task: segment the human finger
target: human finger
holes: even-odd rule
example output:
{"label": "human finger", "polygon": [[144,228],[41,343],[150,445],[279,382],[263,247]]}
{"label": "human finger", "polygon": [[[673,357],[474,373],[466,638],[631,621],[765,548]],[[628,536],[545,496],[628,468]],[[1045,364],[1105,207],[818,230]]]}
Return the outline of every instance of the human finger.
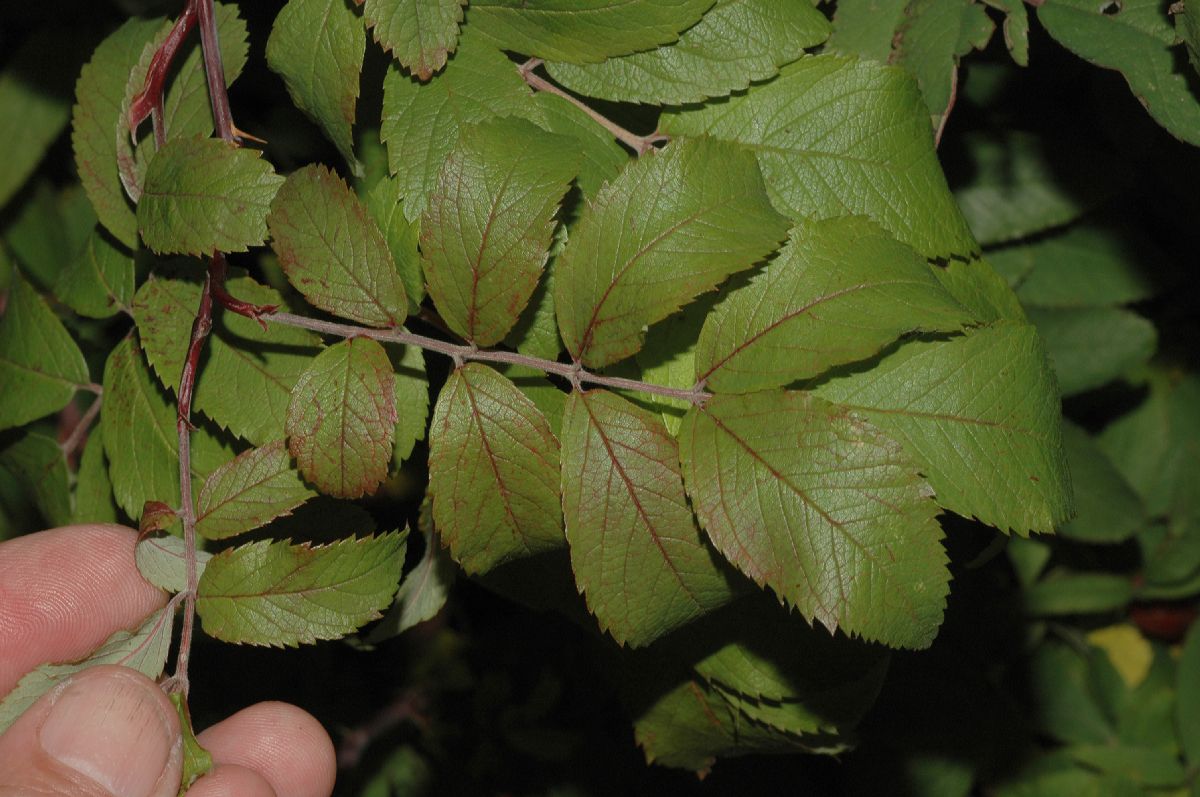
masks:
{"label": "human finger", "polygon": [[256,771],[266,779],[277,794],[289,797],[328,797],[332,792],[336,771],[335,751],[328,735],[318,721],[306,712],[294,706],[278,702],[264,702],[246,708],[202,732],[197,738],[218,763],[239,765]]}
{"label": "human finger", "polygon": [[134,555],[137,531],[112,524],[92,524],[59,528],[20,537],[0,544],[0,679],[0,697],[8,693],[25,673],[42,663],[70,661],[86,656],[118,630],[132,628],[167,601],[165,593],[146,582],[137,571]]}

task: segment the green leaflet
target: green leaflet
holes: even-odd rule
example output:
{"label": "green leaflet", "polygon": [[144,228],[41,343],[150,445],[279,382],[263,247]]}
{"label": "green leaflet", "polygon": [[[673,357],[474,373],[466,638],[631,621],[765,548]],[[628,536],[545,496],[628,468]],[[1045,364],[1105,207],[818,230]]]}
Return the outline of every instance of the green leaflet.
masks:
{"label": "green leaflet", "polygon": [[395,398],[395,380],[387,353],[379,343],[362,337],[346,340],[329,347],[315,357],[296,383],[288,410],[286,426],[289,448],[296,461],[301,474],[321,492],[338,498],[354,498],[373,493],[386,476],[392,453],[397,417]]}
{"label": "green leaflet", "polygon": [[264,243],[267,237],[266,217],[271,201],[283,180],[258,153],[217,139],[193,137],[170,140],[152,159],[147,170],[144,190],[137,209],[138,229],[147,246],[158,253],[208,255],[215,251],[238,252]]}
{"label": "green leaflet", "polygon": [[57,39],[57,31],[46,30],[30,37],[7,58],[4,70],[0,74],[0,150],[6,154],[0,164],[0,210],[35,171],[45,153],[64,129],[70,117],[71,70],[78,67],[78,61],[44,58],[47,49],[67,43]]}
{"label": "green leaflet", "polygon": [[1015,63],[1020,66],[1024,67],[1029,65],[1029,28],[1028,13],[1023,2],[1019,0],[982,0],[987,6],[1004,12],[1003,33],[1006,46]]}
{"label": "green leaflet", "polygon": [[445,65],[449,54],[455,50],[466,0],[366,0],[363,9],[363,17],[372,29],[375,40],[404,66],[420,79],[426,81]]}
{"label": "green leaflet", "polygon": [[484,573],[505,562],[565,546],[559,495],[559,445],[542,413],[512,382],[487,366],[469,363],[453,372],[439,394],[430,429],[429,485],[434,523],[454,556],[469,574]]}
{"label": "green leaflet", "polygon": [[550,249],[550,256],[539,281],[521,315],[505,337],[504,343],[523,354],[553,360],[557,359],[562,350],[554,304],[554,269],[556,260],[566,242],[566,227],[559,225]]}
{"label": "green leaflet", "polygon": [[708,8],[713,5],[713,0],[472,0],[470,24],[477,27],[500,48],[531,56],[574,63],[590,63],[651,48],[677,40],[680,33],[697,22]]}
{"label": "green leaflet", "polygon": [[315,306],[337,315],[369,325],[382,327],[401,325],[407,314],[408,300],[385,239],[366,209],[341,178],[324,166],[312,165],[292,173],[275,196],[267,220],[273,247],[290,282]]}
{"label": "green leaflet", "polygon": [[942,620],[950,580],[930,488],[901,447],[870,424],[812,395],[793,392],[772,391],[736,396],[715,396],[702,407],[690,410],[680,431],[681,460],[689,497],[705,531],[725,557],[757,583],[771,587],[787,605],[795,606],[807,620],[897,647],[922,648],[930,645]]}
{"label": "green leaflet", "polygon": [[1118,543],[1130,538],[1139,530],[1147,518],[1140,498],[1100,448],[1084,430],[1068,421],[1063,422],[1063,437],[1073,485],[1076,511],[1074,518],[1056,531],[1062,536],[1091,543]]}
{"label": "green leaflet", "polygon": [[[433,530],[425,533],[425,551],[415,567],[405,574],[391,607],[366,637],[367,644],[376,644],[396,636],[411,628],[436,616],[444,606],[456,577],[457,569],[447,553],[441,546],[439,537]],[[429,508],[423,503],[422,508],[423,513]]]}
{"label": "green leaflet", "polygon": [[96,227],[79,255],[69,262],[59,275],[53,290],[56,296],[79,314],[93,318],[108,318],[123,310],[128,310],[134,294],[135,277],[133,257],[118,244],[114,243],[100,228]]}
{"label": "green leaflet", "polygon": [[285,542],[260,541],[219,553],[209,561],[199,585],[196,607],[206,633],[223,641],[240,644],[289,646],[342,637],[381,615],[379,611],[389,605],[396,591],[404,558],[406,533],[392,533],[358,539],[345,539],[327,546],[290,545]]}
{"label": "green leaflet", "polygon": [[1191,374],[1180,376],[1169,372],[1153,371],[1148,378],[1148,393],[1138,406],[1109,424],[1098,437],[1101,447],[1145,502],[1147,512],[1152,516],[1170,513],[1181,491],[1187,489],[1188,481],[1195,468],[1195,441],[1200,438],[1200,419],[1195,408],[1200,405],[1200,380]]}
{"label": "green leaflet", "polygon": [[883,63],[889,62],[896,31],[902,24],[909,0],[838,0],[832,23],[832,30],[827,45],[828,51],[846,55],[853,55]]}
{"label": "green leaflet", "polygon": [[197,779],[213,770],[214,763],[211,754],[199,744],[194,731],[186,696],[179,692],[173,692],[168,696],[175,708],[179,718],[182,738],[182,768],[179,797],[183,797]]}
{"label": "green leaflet", "polygon": [[[635,355],[640,379],[654,384],[685,390],[696,385],[695,353],[702,328],[720,297],[718,292],[702,297],[674,315],[648,329],[645,346]],[[653,406],[658,409],[669,432],[676,437],[684,415],[691,405],[690,401],[679,398],[630,392],[626,396],[645,406]]]}
{"label": "green leaflet", "polygon": [[957,72],[959,59],[972,51],[985,49],[995,27],[984,6],[972,0],[912,0],[905,9],[905,20],[897,30],[889,62],[902,66],[916,78],[932,118],[933,126],[939,139],[954,103],[958,80]]}
{"label": "green leaflet", "polygon": [[[135,548],[135,557],[138,570],[142,577],[155,586],[172,593],[183,592],[186,588],[186,575],[185,546],[181,537],[166,534],[159,536],[145,537],[139,540]],[[197,579],[201,576],[208,561],[212,558],[213,554],[203,550],[196,550]]]}
{"label": "green leaflet", "polygon": [[417,346],[392,346],[388,352],[395,375],[395,393],[397,418],[392,459],[395,466],[399,467],[411,454],[417,441],[425,438],[429,409],[429,383],[426,374],[423,351]]}
{"label": "green leaflet", "polygon": [[[479,346],[491,346],[503,339],[515,323],[538,285],[555,225],[554,217],[577,167],[572,140],[549,134],[525,120],[508,118],[463,128],[458,142],[445,161],[421,221],[420,233],[423,268],[430,293],[443,319],[454,332]],[[528,156],[531,149],[539,153],[535,159]]]}
{"label": "green leaflet", "polygon": [[[183,48],[187,54],[170,84],[164,99],[163,128],[168,140],[193,136],[211,136],[214,126],[200,42],[195,36]],[[151,60],[171,30],[170,24],[164,24],[153,39],[145,45],[140,59],[129,73],[115,131],[118,172],[126,192],[136,205],[142,194],[146,169],[156,150],[151,138],[151,124],[141,125],[136,152],[127,121],[134,97],[142,91]],[[223,72],[227,86],[232,85],[246,64],[248,51],[246,23],[239,17],[237,5],[216,3],[214,7],[220,45]]]}
{"label": "green leaflet", "polygon": [[280,440],[244,452],[209,475],[199,493],[196,504],[196,533],[210,539],[222,539],[257,528],[278,517],[290,514],[292,510],[316,494],[305,485],[291,463],[291,458],[284,442]]}
{"label": "green leaflet", "polygon": [[76,102],[72,112],[72,142],[77,170],[84,188],[102,224],[123,244],[132,249],[138,245],[137,222],[121,184],[116,161],[116,133],[120,120],[120,111],[129,75],[147,45],[164,24],[162,19],[143,20],[134,18],[126,22],[99,45],[82,71],[76,85]]}
{"label": "green leaflet", "polygon": [[164,609],[155,612],[148,617],[134,631],[118,630],[84,660],[72,663],[44,664],[24,676],[14,689],[0,701],[0,732],[4,731],[28,708],[44,694],[73,675],[89,667],[101,665],[119,665],[132,668],[152,679],[159,678],[165,665],[170,646],[174,614]]}
{"label": "green leaflet", "polygon": [[928,259],[971,255],[979,250],[949,192],[933,147],[927,112],[915,83],[900,70],[871,62],[830,55],[803,58],[783,69],[777,78],[723,102],[665,113],[659,122],[662,132],[681,135],[705,134],[738,142],[756,153],[773,202],[787,216],[814,220],[848,214],[865,214]]}
{"label": "green leaflet", "polygon": [[903,444],[930,482],[940,506],[1004,530],[1049,532],[1072,515],[1071,487],[1062,446],[1059,395],[1041,343],[1032,326],[1002,323],[943,341],[911,341],[884,357],[873,367],[831,379],[817,388],[818,395],[854,410]]}
{"label": "green leaflet", "polygon": [[67,465],[62,448],[53,437],[34,431],[24,430],[14,436],[5,435],[5,445],[0,451],[0,476],[18,486],[37,508],[47,527],[59,526],[71,522],[72,506]]}
{"label": "green leaflet", "polygon": [[1120,71],[1135,95],[1155,120],[1177,138],[1193,145],[1200,145],[1200,101],[1189,87],[1189,79],[1196,76],[1181,73],[1175,62],[1173,47],[1176,42],[1176,31],[1162,11],[1162,6],[1153,0],[1122,0],[1115,13],[1106,13],[1107,4],[1076,0],[1049,0],[1037,10],[1038,19],[1052,37],[1077,55],[1099,66]]}
{"label": "green leaflet", "polygon": [[796,753],[808,750],[803,739],[755,722],[742,715],[716,692],[699,680],[688,678],[675,685],[659,689],[633,712],[635,738],[650,763],[689,769],[703,776],[710,770],[717,757],[751,753]]}
{"label": "green leaflet", "polygon": [[1183,645],[1182,652],[1178,663],[1177,700],[1176,714],[1180,746],[1189,763],[1193,765],[1200,761],[1200,624],[1194,624]]}
{"label": "green leaflet", "polygon": [[971,182],[955,188],[954,195],[973,233],[984,247],[1015,240],[1071,222],[1107,199],[1119,186],[1121,175],[1100,172],[1083,165],[1103,159],[1102,154],[1078,151],[1089,146],[1086,142],[1073,143],[1070,152],[1021,131],[1005,131],[999,134],[990,131],[968,133],[962,137],[970,162]]}
{"label": "green leaflet", "polygon": [[731,274],[749,267],[773,250],[785,235],[786,221],[771,208],[753,155],[727,142],[701,138],[676,141],[660,152],[649,153],[632,162],[587,205],[555,267],[555,303],[562,340],[574,357],[590,367],[604,366],[634,354],[642,345],[646,326],[667,317],[701,293],[713,289]]}
{"label": "green leaflet", "polygon": [[536,121],[538,114],[531,92],[518,73],[515,65],[487,42],[465,30],[458,48],[443,72],[426,84],[407,76],[393,63],[385,77],[381,137],[387,146],[390,170],[402,181],[405,215],[414,220],[426,206],[428,194],[433,190],[443,161],[455,144],[462,126],[501,116],[518,116]]}
{"label": "green leaflet", "polygon": [[1135,313],[1119,308],[1063,308],[1048,310],[1030,306],[1027,311],[1029,319],[1037,328],[1055,371],[1062,395],[1069,396],[1104,385],[1144,365],[1154,355],[1157,345],[1157,334],[1153,324]]}
{"label": "green leaflet", "polygon": [[562,427],[562,503],[572,564],[577,582],[600,626],[622,645],[643,646],[728,602],[734,595],[734,582],[716,554],[703,540],[688,507],[679,471],[679,449],[659,417],[608,391],[574,392],[568,400]]}
{"label": "green leaflet", "polygon": [[39,289],[46,290],[55,286],[61,274],[69,264],[79,257],[96,224],[96,216],[86,195],[76,185],[60,190],[53,188],[48,181],[41,180],[36,183],[30,199],[22,204],[13,220],[4,231],[4,241],[27,278]]}
{"label": "green leaflet", "polygon": [[87,365],[77,344],[41,296],[18,272],[14,274],[4,314],[0,319],[0,383],[8,388],[0,393],[0,429],[13,428],[62,409],[71,399],[78,388],[90,382]]}
{"label": "green leaflet", "polygon": [[[261,444],[281,438],[294,384],[321,347],[320,337],[308,331],[273,323],[265,329],[252,319],[227,311],[217,311],[194,396],[194,409],[206,415],[223,428],[252,443]],[[146,357],[162,384],[176,393],[189,341],[191,324],[200,300],[199,285],[177,279],[151,277],[142,284],[131,306]],[[246,277],[230,279],[225,287],[237,298],[258,305],[281,305],[280,294]]]}
{"label": "green leaflet", "polygon": [[953,260],[944,265],[935,264],[933,271],[938,280],[962,306],[968,309],[979,323],[988,324],[999,321],[1010,321],[1022,323],[1027,320],[1026,313],[1019,300],[1005,281],[984,258],[976,258],[967,262]]}
{"label": "green leaflet", "polygon": [[295,105],[316,122],[355,171],[359,168],[354,155],[352,133],[359,90],[359,78],[366,48],[366,38],[356,11],[346,0],[290,0],[276,17],[266,48],[267,65],[281,76]]}
{"label": "green leaflet", "polygon": [[829,34],[830,26],[824,15],[810,4],[778,0],[718,0],[697,24],[683,32],[677,42],[652,50],[609,59],[596,64],[547,63],[547,71],[558,82],[577,93],[616,101],[667,104],[699,102],[745,88],[753,81],[764,80],[777,74],[779,67],[802,56],[805,49],[820,44]]}
{"label": "green leaflet", "polygon": [[910,331],[954,332],[972,320],[971,315],[944,289],[926,263],[908,247],[896,241],[871,222],[860,217],[844,217],[796,227],[783,251],[747,286],[734,292],[708,316],[696,347],[695,379],[717,392],[743,392],[776,387],[824,372],[828,368],[872,356],[902,335]]}
{"label": "green leaflet", "polygon": [[[118,506],[130,517],[139,518],[146,500],[157,500],[174,507],[180,504],[178,448],[175,407],[160,391],[143,360],[141,351],[132,338],[126,338],[113,349],[105,365],[100,429],[109,463],[109,473]],[[199,488],[199,481],[230,458],[230,449],[201,425],[191,433],[191,472],[195,489]]]}
{"label": "green leaflet", "polygon": [[94,523],[118,523],[117,509],[114,499],[103,448],[103,439],[101,434],[92,434],[84,445],[76,475],[76,482],[74,496],[74,507],[71,519],[71,524]]}
{"label": "green leaflet", "polygon": [[366,208],[378,226],[386,242],[408,300],[408,311],[410,315],[418,313],[426,291],[418,248],[420,229],[419,221],[411,221],[404,216],[401,178],[395,176],[383,176],[365,197]]}
{"label": "green leaflet", "polygon": [[583,194],[588,197],[594,196],[602,185],[615,177],[630,156],[604,128],[598,125],[581,110],[563,98],[544,92],[539,92],[533,98],[534,104],[540,113],[539,124],[552,133],[572,138],[581,157],[576,182]]}
{"label": "green leaflet", "polygon": [[1185,6],[1181,8],[1172,8],[1176,32],[1187,48],[1189,59],[1195,71],[1200,72],[1200,14],[1196,13],[1194,7],[1190,10]]}
{"label": "green leaflet", "polygon": [[693,666],[695,672],[723,697],[751,719],[792,734],[841,736],[853,728],[874,704],[888,668],[889,656],[881,646],[867,646],[799,623],[794,615],[770,604],[766,596],[735,605],[716,617],[709,648]]}
{"label": "green leaflet", "polygon": [[1052,574],[1024,590],[1022,601],[1025,612],[1035,616],[1109,612],[1119,609],[1127,604],[1133,596],[1133,586],[1128,577],[1118,575],[1097,573],[1063,573]]}
{"label": "green leaflet", "polygon": [[1155,288],[1147,275],[1157,258],[1163,257],[1149,241],[1131,241],[1108,227],[1086,223],[1072,226],[1060,234],[1042,237],[1032,242],[1002,248],[988,254],[989,261],[1008,277],[1021,301],[1026,305],[1046,308],[1067,307],[1102,307],[1141,301],[1153,295]]}

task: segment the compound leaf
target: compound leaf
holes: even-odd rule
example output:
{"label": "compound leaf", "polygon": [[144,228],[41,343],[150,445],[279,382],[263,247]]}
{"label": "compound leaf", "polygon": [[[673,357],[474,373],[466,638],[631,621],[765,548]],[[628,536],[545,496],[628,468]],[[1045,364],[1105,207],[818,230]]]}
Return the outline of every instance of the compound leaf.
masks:
{"label": "compound leaf", "polygon": [[138,245],[137,220],[123,190],[117,167],[116,132],[121,121],[120,112],[130,72],[137,63],[147,43],[153,40],[164,24],[161,18],[145,20],[135,18],[127,21],[98,46],[76,83],[76,102],[72,112],[72,142],[77,170],[84,188],[102,224],[123,244],[132,249]]}
{"label": "compound leaf", "polygon": [[88,367],[77,344],[41,296],[19,273],[14,273],[4,314],[0,318],[0,384],[7,386],[0,394],[0,429],[16,427],[62,409],[71,400],[78,388],[90,382]]}
{"label": "compound leaf", "polygon": [[290,0],[276,17],[266,47],[267,65],[281,76],[295,105],[316,122],[335,145],[352,168],[358,167],[354,156],[352,131],[359,92],[359,79],[366,48],[366,38],[354,7],[346,0]]}
{"label": "compound leaf", "polygon": [[426,205],[428,196],[434,189],[443,161],[456,142],[462,126],[501,116],[518,116],[536,121],[538,114],[532,95],[513,63],[477,35],[464,31],[457,50],[443,72],[426,84],[406,75],[393,63],[385,77],[381,137],[387,147],[390,171],[402,180],[405,214],[410,219],[417,218]]}
{"label": "compound leaf", "polygon": [[573,393],[567,402],[561,434],[563,511],[573,567],[578,585],[601,626],[620,643],[640,647],[728,602],[734,595],[733,581],[714,551],[703,540],[688,506],[680,474],[678,445],[668,433],[660,417],[612,393],[599,390]]}
{"label": "compound leaf", "polygon": [[[194,408],[236,435],[258,445],[281,438],[293,386],[321,347],[320,338],[308,331],[273,323],[264,329],[256,321],[229,311],[217,314],[207,346],[208,352],[195,387]],[[200,288],[193,282],[152,277],[144,283],[134,298],[132,309],[146,357],[163,385],[176,392],[189,342],[191,321],[199,302]],[[233,296],[256,305],[280,306],[281,298],[277,292],[244,277],[228,280],[226,287]]]}
{"label": "compound leaf", "polygon": [[676,40],[681,32],[695,24],[712,4],[714,0],[472,0],[470,22],[503,49],[541,58],[576,63],[594,62],[651,48]]}
{"label": "compound leaf", "polygon": [[445,65],[449,54],[455,51],[466,0],[365,0],[363,11],[364,18],[372,29],[375,40],[404,66],[421,80],[426,81]]}
{"label": "compound leaf", "polygon": [[860,418],[811,395],[797,392],[768,391],[744,395],[712,397],[704,406],[690,410],[680,431],[681,458],[689,497],[704,529],[720,551],[755,582],[768,586],[810,621],[897,647],[920,648],[929,646],[942,620],[950,576],[930,488],[900,445]]}
{"label": "compound leaf", "polygon": [[147,168],[144,190],[137,210],[138,228],[146,245],[156,252],[205,255],[218,251],[243,251],[263,243],[267,236],[266,217],[271,201],[283,180],[258,153],[218,139],[193,137],[170,140],[156,154]]}
{"label": "compound leaf", "polygon": [[717,392],[744,392],[782,386],[799,379],[817,375],[835,365],[856,361],[875,354],[903,334],[915,330],[949,332],[960,330],[972,317],[942,286],[926,263],[910,249],[862,217],[844,217],[797,226],[787,247],[747,286],[734,292],[710,314],[700,335],[696,351],[695,379]]}
{"label": "compound leaf", "polygon": [[198,588],[197,610],[207,634],[223,641],[240,644],[289,646],[342,637],[381,615],[379,611],[389,605],[395,594],[404,560],[405,534],[396,532],[359,539],[345,539],[326,546],[292,545],[285,542],[261,541],[217,553],[208,563]]}
{"label": "compound leaf", "polygon": [[323,165],[311,165],[292,173],[275,196],[267,220],[273,247],[290,282],[315,306],[337,315],[374,326],[399,326],[407,316],[408,300],[387,243],[374,220],[343,180]]}
{"label": "compound leaf", "polygon": [[[176,507],[180,502],[178,444],[175,406],[160,391],[142,357],[142,352],[132,339],[126,338],[114,348],[106,362],[104,374],[104,404],[101,411],[101,432],[110,468],[109,472],[118,505],[131,517],[140,517],[145,501],[156,500]],[[201,480],[231,457],[229,449],[200,425],[191,434],[191,468],[194,490],[199,488]]]}
{"label": "compound leaf", "polygon": [[742,144],[756,153],[773,202],[791,218],[813,220],[850,214],[865,214],[928,259],[975,254],[979,250],[949,191],[934,150],[927,111],[915,82],[898,68],[832,55],[822,55],[800,60],[782,69],[779,77],[722,102],[663,113],[659,129],[671,134],[694,135],[703,133]]}
{"label": "compound leaf", "polygon": [[503,339],[517,320],[539,282],[554,228],[554,216],[575,172],[574,146],[570,139],[549,134],[525,120],[509,118],[464,128],[456,145],[444,163],[421,222],[420,235],[424,271],[430,293],[443,319],[455,333],[481,346],[490,346]]}
{"label": "compound leaf", "polygon": [[1121,72],[1135,95],[1156,121],[1178,139],[1194,145],[1200,145],[1200,102],[1188,82],[1196,76],[1185,73],[1186,64],[1175,60],[1176,31],[1162,11],[1162,6],[1153,0],[1122,0],[1110,14],[1110,4],[1076,0],[1048,0],[1036,10],[1038,19],[1053,38],[1077,55],[1099,66]]}
{"label": "compound leaf", "polygon": [[156,679],[163,672],[170,646],[174,612],[161,609],[148,616],[135,630],[118,630],[89,656],[77,662],[43,665],[24,676],[13,690],[0,701],[0,733],[5,730],[44,694],[74,675],[89,667],[103,665],[120,665],[134,669],[151,679]]}
{"label": "compound leaf", "polygon": [[291,462],[291,458],[283,440],[244,452],[209,475],[199,492],[196,508],[196,532],[202,536],[211,539],[222,539],[257,528],[278,517],[291,514],[292,510],[317,494],[304,484]]}
{"label": "compound leaf", "polygon": [[547,63],[546,69],[555,80],[578,93],[615,101],[678,104],[701,101],[745,88],[752,82],[775,76],[779,67],[803,56],[805,48],[819,45],[829,34],[830,26],[824,15],[810,4],[775,0],[718,0],[696,25],[684,31],[677,42],[654,50],[639,52],[593,64]]}
{"label": "compound leaf", "polygon": [[786,233],[786,222],[771,206],[752,154],[726,142],[707,139],[684,139],[630,163],[616,179],[602,188],[584,211],[555,267],[555,303],[562,340],[574,357],[595,368],[632,356],[642,345],[646,326],[669,316],[700,293],[713,289],[732,273],[748,268],[775,249]]}
{"label": "compound leaf", "polygon": [[290,450],[305,478],[325,494],[342,498],[354,498],[373,493],[386,476],[391,458],[396,425],[395,380],[387,353],[379,343],[367,338],[352,338],[327,348],[315,357],[296,383],[287,414],[286,428]]}
{"label": "compound leaf", "polygon": [[1004,530],[1049,532],[1072,515],[1071,488],[1062,445],[1059,396],[1043,347],[1032,326],[1002,323],[943,341],[911,341],[881,359],[874,367],[833,379],[817,388],[819,395],[857,411],[905,446],[930,482],[942,507]]}
{"label": "compound leaf", "polygon": [[440,393],[430,429],[429,487],[434,523],[456,559],[468,573],[482,573],[508,561],[558,548],[565,544],[559,494],[559,445],[542,413],[512,382],[487,366],[470,363],[452,373]]}

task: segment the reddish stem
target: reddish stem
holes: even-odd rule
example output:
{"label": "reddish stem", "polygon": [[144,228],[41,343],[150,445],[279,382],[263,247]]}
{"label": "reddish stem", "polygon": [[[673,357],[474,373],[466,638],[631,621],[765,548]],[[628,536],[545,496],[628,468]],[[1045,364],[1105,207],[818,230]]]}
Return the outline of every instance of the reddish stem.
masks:
{"label": "reddish stem", "polygon": [[198,17],[205,68],[216,131],[219,137],[228,142],[236,143],[228,95],[224,75],[214,8],[214,0],[189,0],[189,6],[194,6]]}
{"label": "reddish stem", "polygon": [[[191,407],[200,358],[212,326],[212,287],[214,265],[210,265],[210,269],[204,281],[198,310],[192,326],[190,340],[179,384],[177,423],[179,471],[181,499],[180,515],[183,527],[186,585],[184,592],[184,610],[180,642],[172,685],[186,696],[189,688],[188,667],[194,626],[197,579],[195,512],[192,493],[190,463],[190,433],[193,427],[190,421]],[[214,255],[213,264],[220,258],[223,262],[223,256]]]}
{"label": "reddish stem", "polygon": [[[147,72],[143,89],[132,100],[127,121],[131,134],[149,116],[157,110],[161,116],[165,80],[167,73],[185,38],[197,21],[197,17],[193,1],[189,0],[180,16],[176,21],[166,39],[153,56]],[[156,141],[161,124],[156,118],[155,123]]]}
{"label": "reddish stem", "polygon": [[241,300],[231,295],[225,288],[228,266],[224,254],[219,252],[214,254],[210,268],[213,297],[220,306],[230,311],[257,321],[265,330],[268,326],[262,316],[270,315],[278,309],[278,305],[258,305]]}

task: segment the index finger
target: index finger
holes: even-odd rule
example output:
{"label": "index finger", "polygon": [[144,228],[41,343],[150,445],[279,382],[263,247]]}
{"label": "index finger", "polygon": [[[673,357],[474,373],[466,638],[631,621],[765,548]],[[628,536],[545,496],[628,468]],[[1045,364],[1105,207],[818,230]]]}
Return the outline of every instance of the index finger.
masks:
{"label": "index finger", "polygon": [[134,555],[137,531],[113,524],[92,524],[59,528],[24,536],[0,544],[0,697],[8,693],[26,672],[43,663],[72,661],[86,656],[118,630],[132,628],[167,602],[165,593],[144,580],[137,570]]}

